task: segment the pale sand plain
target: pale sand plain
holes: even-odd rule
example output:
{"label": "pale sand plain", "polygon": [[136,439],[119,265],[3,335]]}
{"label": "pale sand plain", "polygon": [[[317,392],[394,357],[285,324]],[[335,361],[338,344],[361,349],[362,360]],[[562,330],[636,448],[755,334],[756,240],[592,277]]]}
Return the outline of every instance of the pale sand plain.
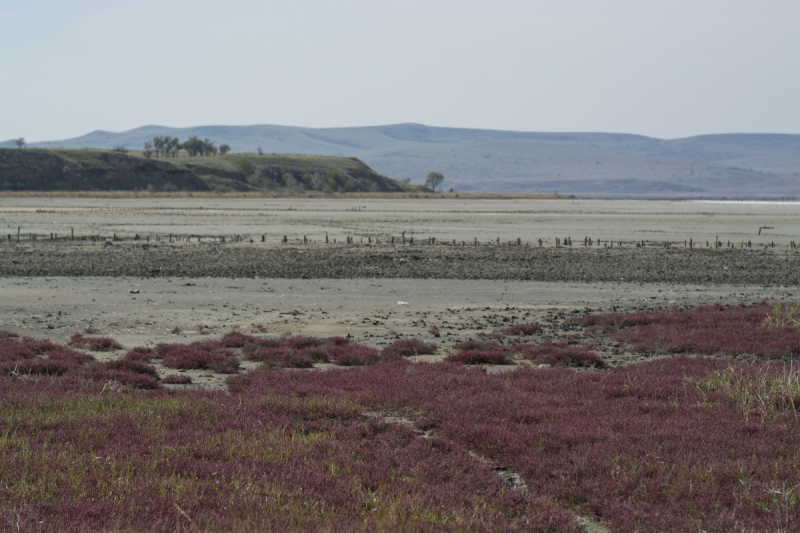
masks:
{"label": "pale sand plain", "polygon": [[432,236],[443,242],[485,242],[521,240],[529,244],[541,238],[547,244],[554,244],[556,238],[572,237],[575,242],[587,237],[607,241],[662,241],[681,242],[690,238],[699,244],[717,238],[724,242],[783,243],[800,240],[800,203],[589,200],[471,200],[449,199],[388,200],[342,199],[168,199],[32,198],[0,198],[0,234],[16,236],[17,228],[25,236],[32,232],[44,237],[54,233],[63,238],[74,228],[75,234],[125,237],[169,234],[210,238],[238,235],[259,240],[265,234],[267,243],[274,244],[285,236],[292,242],[302,241],[304,236],[317,242],[324,241],[325,233],[340,242],[350,235],[358,239],[399,237],[403,232],[418,239]]}
{"label": "pale sand plain", "polygon": [[[379,347],[399,338],[412,336],[439,343],[439,353],[418,360],[441,360],[449,344],[513,324],[535,322],[545,325],[545,336],[563,337],[574,333],[562,323],[566,318],[588,312],[680,308],[711,303],[737,304],[779,299],[798,302],[798,286],[782,284],[728,284],[720,277],[708,283],[662,282],[563,282],[469,279],[423,279],[364,277],[357,279],[255,279],[251,277],[47,276],[47,271],[35,277],[5,273],[0,278],[0,329],[66,343],[72,333],[92,327],[122,343],[124,348],[216,338],[236,326],[246,332],[260,324],[268,334],[351,335],[356,341]],[[0,262],[26,245],[31,261],[62,252],[67,260],[76,243],[41,242],[55,232],[61,240],[73,229],[77,237],[98,235],[128,240],[135,236],[194,236],[212,242],[238,235],[246,240],[231,246],[261,246],[279,251],[284,234],[297,247],[305,235],[320,252],[326,232],[340,243],[346,238],[387,240],[402,235],[461,242],[513,242],[517,237],[532,247],[539,238],[552,247],[556,238],[618,240],[681,243],[690,237],[704,245],[706,241],[752,242],[756,247],[774,242],[778,254],[790,255],[789,241],[800,241],[800,204],[780,204],[578,200],[419,200],[254,200],[1,198],[0,203],[0,234],[37,233],[40,241],[0,244]],[[596,349],[612,366],[642,359],[610,344]],[[189,371],[199,387],[223,387],[225,376]],[[102,359],[122,356],[125,350],[102,355]],[[435,339],[427,330],[438,326],[441,336]],[[798,263],[784,258],[789,269]],[[177,326],[181,334],[169,333]]]}

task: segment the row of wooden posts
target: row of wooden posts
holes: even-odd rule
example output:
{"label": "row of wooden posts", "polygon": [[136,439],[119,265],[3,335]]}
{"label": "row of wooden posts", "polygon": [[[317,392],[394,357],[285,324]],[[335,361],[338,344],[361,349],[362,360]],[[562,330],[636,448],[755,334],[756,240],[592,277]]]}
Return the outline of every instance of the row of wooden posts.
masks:
{"label": "row of wooden posts", "polygon": [[[612,247],[616,244],[620,248],[626,241],[593,239],[587,236],[583,241],[583,247],[599,246]],[[638,249],[647,245],[661,246],[668,248],[677,243],[666,241],[660,243],[642,240],[633,242]],[[192,236],[182,236],[169,234],[164,236],[170,242],[191,241]],[[574,245],[572,240],[570,236],[563,238],[556,237],[554,242],[557,247]],[[724,245],[717,235],[714,241],[714,248],[728,247],[737,248],[736,242],[727,241]],[[399,240],[403,245],[414,245],[414,236],[407,237],[403,231]],[[684,247],[691,248],[702,247],[702,243],[695,242],[692,237],[684,241]],[[427,239],[427,245],[449,244],[429,235]],[[237,235],[232,237],[231,241],[236,243],[245,241],[254,242],[252,238],[246,239]],[[752,240],[739,242],[739,248],[753,248]],[[135,233],[134,241],[144,240],[149,243],[150,235],[142,237]],[[86,237],[92,242],[104,240],[97,234]],[[523,246],[522,240],[518,237],[515,241],[508,242],[509,245]],[[346,244],[355,245],[355,238],[351,236],[346,236]],[[789,244],[790,249],[794,250],[800,247],[793,239]],[[37,235],[31,232],[28,237],[31,242],[37,240]],[[303,244],[315,242],[303,235]],[[58,240],[57,233],[50,233],[50,240]],[[285,244],[289,242],[288,236],[284,235],[280,241]],[[154,239],[157,243],[161,241],[162,235],[155,234]],[[75,240],[74,228],[70,230],[70,240]],[[21,227],[18,227],[16,241],[20,241]],[[395,244],[395,236],[388,237],[388,243]],[[541,238],[536,241],[539,247],[543,246],[545,242]],[[325,232],[325,243],[330,244],[329,234]],[[773,241],[762,246],[776,248]],[[218,236],[219,242],[226,243],[226,237]],[[367,236],[367,244],[372,244],[374,238]],[[266,242],[266,235],[261,234],[261,243]],[[478,246],[479,242],[476,236],[472,245]],[[380,238],[374,237],[375,244],[380,244]],[[710,241],[706,241],[706,249],[711,247]],[[12,241],[12,235],[8,233],[7,240]],[[499,236],[496,240],[498,247],[501,243]],[[114,232],[112,240],[117,241],[117,236]],[[452,239],[452,245],[457,245],[456,239]],[[201,242],[201,237],[197,236],[197,242]],[[359,243],[365,243],[362,236]],[[332,243],[336,244],[338,240],[334,238]],[[418,239],[417,243],[425,244]],[[463,240],[462,245],[467,244]],[[528,246],[527,241],[524,245]]]}

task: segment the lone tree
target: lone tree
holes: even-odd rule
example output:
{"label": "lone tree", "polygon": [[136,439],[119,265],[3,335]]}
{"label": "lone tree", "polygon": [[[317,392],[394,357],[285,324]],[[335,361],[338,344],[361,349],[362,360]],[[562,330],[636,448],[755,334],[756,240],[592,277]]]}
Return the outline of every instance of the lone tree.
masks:
{"label": "lone tree", "polygon": [[229,151],[230,151],[230,146],[227,144],[223,144],[219,146],[219,152],[223,155]]}
{"label": "lone tree", "polygon": [[425,183],[425,187],[430,187],[435,193],[436,186],[437,187],[444,181],[444,177],[441,173],[437,172],[430,172],[427,176]]}
{"label": "lone tree", "polygon": [[14,140],[14,142],[18,148],[24,148],[26,144],[24,137],[20,137],[20,138]]}

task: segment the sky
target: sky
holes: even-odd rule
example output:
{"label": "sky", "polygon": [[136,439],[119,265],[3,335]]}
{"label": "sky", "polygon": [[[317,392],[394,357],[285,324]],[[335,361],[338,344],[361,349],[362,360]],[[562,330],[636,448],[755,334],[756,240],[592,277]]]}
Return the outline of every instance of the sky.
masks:
{"label": "sky", "polygon": [[150,124],[174,127],[265,124],[311,127],[348,127],[412,122],[435,126],[551,132],[582,131],[630,133],[669,138],[715,133],[800,133],[800,3],[796,0],[424,0],[306,0],[284,1],[126,0],[30,0],[0,2],[0,141],[24,136],[28,142],[66,139],[98,130],[119,132]]}

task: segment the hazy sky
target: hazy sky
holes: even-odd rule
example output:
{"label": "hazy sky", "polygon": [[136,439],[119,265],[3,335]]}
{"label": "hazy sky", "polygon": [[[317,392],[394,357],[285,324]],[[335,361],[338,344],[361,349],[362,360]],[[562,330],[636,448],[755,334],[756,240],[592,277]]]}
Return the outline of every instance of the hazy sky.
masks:
{"label": "hazy sky", "polygon": [[2,0],[0,12],[0,140],[24,136],[29,142],[70,138],[98,129],[122,131],[151,123],[171,126],[273,124],[315,127],[356,126],[416,122],[426,125],[535,131],[594,131],[634,133],[670,138],[709,133],[752,132],[800,133],[800,2],[796,0],[576,0],[274,1]]}

